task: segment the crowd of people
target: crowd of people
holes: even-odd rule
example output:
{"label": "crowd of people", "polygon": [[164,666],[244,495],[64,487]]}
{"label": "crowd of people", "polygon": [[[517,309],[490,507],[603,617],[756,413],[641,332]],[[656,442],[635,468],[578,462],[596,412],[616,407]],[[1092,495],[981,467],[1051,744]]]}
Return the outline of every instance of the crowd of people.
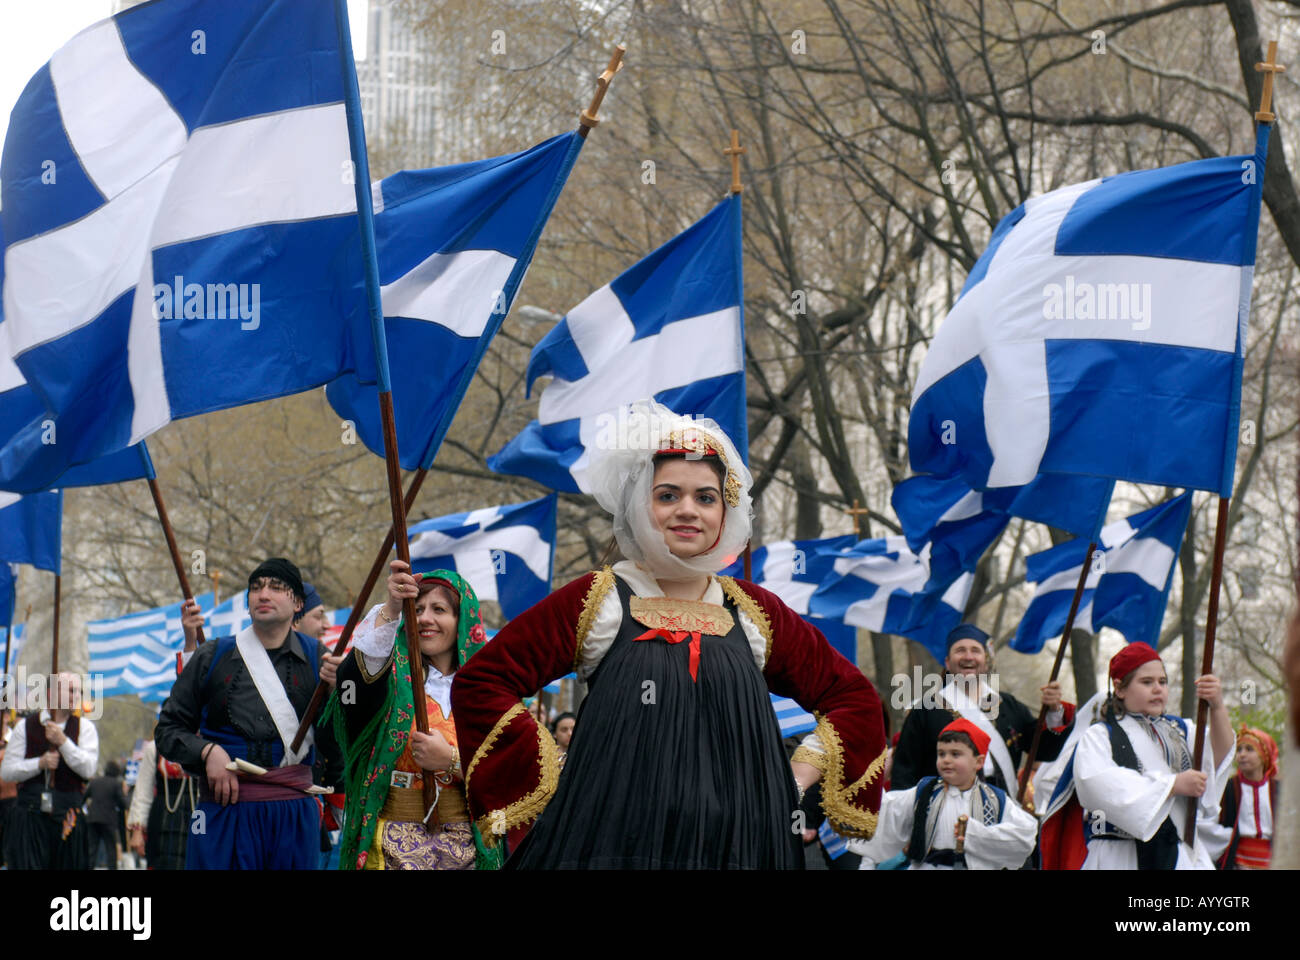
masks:
{"label": "crowd of people", "polygon": [[[988,634],[966,623],[948,638],[947,685],[914,703],[891,747],[886,741],[887,715],[871,682],[778,597],[753,583],[717,575],[742,551],[751,534],[750,474],[730,439],[711,422],[689,420],[648,402],[633,411],[662,429],[629,428],[591,458],[591,491],[611,516],[623,560],[570,582],[487,639],[474,586],[450,569],[417,573],[393,561],[382,601],[361,618],[348,652],[335,657],[320,639],[325,626],[320,598],[289,559],[268,558],[248,577],[248,629],[198,645],[202,614],[192,600],[183,608],[186,648],[128,803],[116,763],[98,773],[98,736],[93,722],[78,715],[74,677],[54,678],[49,708],[16,723],[0,766],[0,778],[14,785],[4,823],[4,852],[10,869],[83,868],[118,853],[116,822],[126,810],[126,844],[153,868],[415,870],[578,868],[1140,869],[1257,868],[1268,865],[1277,802],[1277,746],[1265,731],[1232,727],[1218,678],[1200,677],[1196,694],[1210,706],[1204,763],[1193,764],[1194,723],[1167,715],[1168,675],[1155,649],[1130,643],[1109,664],[1109,690],[1076,710],[1055,682],[1040,688],[1044,717],[1031,784],[1021,783],[1040,717],[995,683]],[[816,728],[797,742],[783,743],[768,693],[792,698],[817,718]],[[549,714],[536,691],[573,671],[589,690],[577,713]],[[307,717],[318,682],[330,690],[324,711]]]}

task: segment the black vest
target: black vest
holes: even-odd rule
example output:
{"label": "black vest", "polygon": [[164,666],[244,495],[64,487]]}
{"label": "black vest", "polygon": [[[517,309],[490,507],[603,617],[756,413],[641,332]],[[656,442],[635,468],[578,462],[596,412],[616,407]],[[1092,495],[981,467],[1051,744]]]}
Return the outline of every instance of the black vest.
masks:
{"label": "black vest", "polygon": [[[79,804],[79,799],[83,794],[88,781],[80,777],[67,763],[66,759],[60,756],[60,761],[52,775],[49,789],[58,794],[72,795],[58,799],[63,803],[56,802],[56,809]],[[44,725],[37,714],[27,716],[25,723],[26,751],[25,757],[29,759],[38,757],[52,749],[46,737]],[[40,772],[19,785],[19,794],[39,804],[39,795],[46,790],[45,771]],[[75,714],[68,719],[64,729],[65,734],[74,744],[79,742],[79,718]]]}

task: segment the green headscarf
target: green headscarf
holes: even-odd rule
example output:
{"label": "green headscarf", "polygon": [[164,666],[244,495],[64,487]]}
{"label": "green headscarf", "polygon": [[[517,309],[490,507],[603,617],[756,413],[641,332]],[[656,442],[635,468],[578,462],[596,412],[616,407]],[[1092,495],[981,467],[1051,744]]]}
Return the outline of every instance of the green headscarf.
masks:
{"label": "green headscarf", "polygon": [[[391,772],[407,745],[414,715],[411,676],[404,620],[396,635],[394,661],[387,680],[388,691],[385,703],[355,739],[350,741],[337,689],[330,699],[325,716],[332,719],[337,737],[345,752],[346,762],[345,790],[346,794],[345,821],[341,839],[339,869],[345,870],[361,869],[365,862],[358,859],[370,850],[379,816],[388,794]],[[452,571],[436,570],[422,575],[423,579],[438,579],[448,582],[460,597],[456,651],[459,668],[488,641],[480,616],[478,599],[469,583]],[[502,862],[501,847],[487,848],[477,826],[471,823],[476,851],[476,868],[481,869],[499,869]]]}

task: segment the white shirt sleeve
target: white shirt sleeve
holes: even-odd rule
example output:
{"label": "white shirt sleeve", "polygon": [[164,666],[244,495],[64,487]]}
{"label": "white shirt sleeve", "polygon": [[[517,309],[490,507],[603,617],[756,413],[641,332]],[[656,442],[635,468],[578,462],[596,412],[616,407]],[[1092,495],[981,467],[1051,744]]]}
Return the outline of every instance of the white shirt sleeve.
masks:
{"label": "white shirt sleeve", "polygon": [[1089,814],[1099,811],[1108,823],[1145,842],[1151,839],[1172,810],[1174,801],[1173,790],[1175,775],[1170,771],[1142,773],[1119,766],[1113,761],[1107,726],[1103,722],[1090,726],[1080,740],[1075,756],[1074,771],[1076,790],[1080,803]]}
{"label": "white shirt sleeve", "polygon": [[1000,823],[987,826],[973,816],[967,823],[964,849],[968,868],[973,869],[1019,869],[1032,852],[1037,837],[1038,821],[1008,797]]}
{"label": "white shirt sleeve", "polygon": [[82,716],[79,726],[79,743],[74,743],[68,738],[58,750],[70,768],[84,779],[92,779],[95,775],[98,763],[98,734],[93,722]]}
{"label": "white shirt sleeve", "polygon": [[157,765],[156,743],[151,740],[145,743],[127,820],[128,827],[147,825],[150,811],[154,797],[154,788]]}
{"label": "white shirt sleeve", "polygon": [[850,849],[862,857],[861,869],[874,869],[877,864],[894,858],[905,849],[911,835],[917,787],[905,790],[884,792],[876,829],[872,839],[851,845]]}
{"label": "white shirt sleeve", "polygon": [[378,672],[384,665],[392,654],[401,617],[396,621],[389,622],[377,616],[384,604],[376,604],[367,614],[354,631],[352,644],[362,655],[368,673],[372,675]]}
{"label": "white shirt sleeve", "polygon": [[39,766],[39,757],[26,758],[25,720],[21,717],[13,728],[4,755],[3,761],[0,765],[0,779],[14,783],[24,782],[41,773]]}
{"label": "white shirt sleeve", "polygon": [[177,674],[183,671],[197,651],[197,647],[193,650],[182,650],[180,653],[180,669]]}

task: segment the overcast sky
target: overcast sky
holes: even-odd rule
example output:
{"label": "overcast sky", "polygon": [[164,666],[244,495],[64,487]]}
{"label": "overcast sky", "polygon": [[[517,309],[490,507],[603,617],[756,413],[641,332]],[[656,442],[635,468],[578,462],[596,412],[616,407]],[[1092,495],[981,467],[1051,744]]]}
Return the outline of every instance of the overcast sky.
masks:
{"label": "overcast sky", "polygon": [[[0,148],[2,148],[10,112],[30,79],[50,58],[53,53],[82,29],[110,15],[113,8],[112,0],[0,0],[0,121]],[[364,57],[364,11],[369,0],[348,0],[355,52]],[[209,0],[218,4],[225,0]]]}

